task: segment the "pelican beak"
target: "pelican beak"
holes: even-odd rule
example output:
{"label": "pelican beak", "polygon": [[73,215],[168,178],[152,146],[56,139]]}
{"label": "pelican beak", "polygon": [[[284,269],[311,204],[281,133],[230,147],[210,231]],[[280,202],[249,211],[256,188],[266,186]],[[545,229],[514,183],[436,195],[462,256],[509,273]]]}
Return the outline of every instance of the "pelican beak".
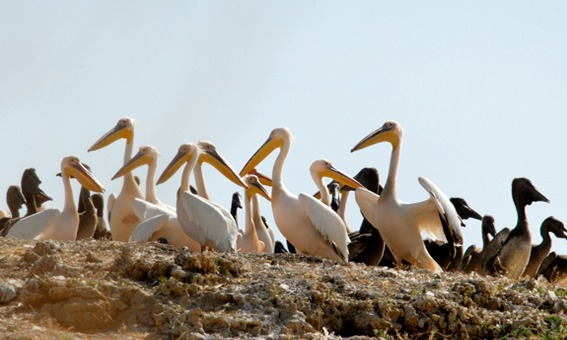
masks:
{"label": "pelican beak", "polygon": [[248,173],[251,174],[252,174],[256,176],[262,185],[269,186],[271,187],[273,183],[271,178],[259,172],[254,168]]}
{"label": "pelican beak", "polygon": [[356,180],[329,164],[326,168],[318,174],[322,177],[327,177],[331,178],[335,180],[341,184],[355,189],[364,186]]}
{"label": "pelican beak", "polygon": [[282,146],[283,142],[282,140],[269,137],[264,143],[254,154],[248,161],[245,165],[243,169],[241,170],[240,175],[243,176],[249,173],[262,161],[277,148]]}
{"label": "pelican beak", "polygon": [[135,156],[130,159],[127,163],[123,165],[111,179],[112,180],[116,179],[137,168],[143,165],[151,164],[152,158],[145,153],[139,151]]}
{"label": "pelican beak", "polygon": [[249,195],[248,199],[250,199],[254,194],[258,194],[266,199],[266,200],[271,201],[270,195],[269,194],[265,188],[260,182],[261,181],[253,181],[249,187],[248,194]]}
{"label": "pelican beak", "polygon": [[384,125],[383,126],[371,133],[365,137],[351,149],[351,152],[357,151],[372,145],[382,142],[389,142],[392,146],[394,151],[396,149],[399,143],[399,137],[395,134],[393,129],[390,126]]}
{"label": "pelican beak", "polygon": [[88,190],[95,192],[104,192],[104,189],[102,185],[82,163],[78,162],[74,164],[67,164],[64,169],[64,173],[68,176],[73,177],[84,187]]}
{"label": "pelican beak", "polygon": [[114,127],[97,140],[88,150],[89,152],[92,151],[97,150],[106,146],[121,138],[125,138],[128,144],[131,142],[133,135],[133,131],[129,129],[127,124],[120,120],[115,127]]}
{"label": "pelican beak", "polygon": [[182,165],[188,161],[192,155],[192,152],[184,151],[180,147],[180,149],[176,155],[168,165],[159,178],[156,184],[162,184],[174,175]]}
{"label": "pelican beak", "polygon": [[39,187],[35,193],[36,201],[39,202],[43,202],[50,201],[53,199],[41,189]]}
{"label": "pelican beak", "polygon": [[247,188],[246,183],[242,179],[229,164],[216,150],[206,150],[200,153],[199,160],[200,163],[205,162],[210,164],[214,167],[227,178],[234,183],[242,187]]}

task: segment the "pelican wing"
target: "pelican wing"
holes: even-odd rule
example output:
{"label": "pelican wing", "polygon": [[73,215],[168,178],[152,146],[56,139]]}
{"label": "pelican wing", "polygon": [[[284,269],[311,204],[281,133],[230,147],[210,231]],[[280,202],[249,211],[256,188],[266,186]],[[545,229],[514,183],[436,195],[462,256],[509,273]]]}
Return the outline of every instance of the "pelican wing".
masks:
{"label": "pelican wing", "polygon": [[234,220],[229,212],[224,213],[221,208],[212,204],[207,200],[196,195],[184,192],[181,197],[184,210],[186,211],[189,223],[195,227],[200,229],[205,236],[208,242],[215,250],[223,252],[232,252],[236,251],[236,245],[238,229]]}
{"label": "pelican wing", "polygon": [[376,229],[377,227],[377,207],[380,196],[370,191],[365,188],[357,188],[355,192],[355,199],[363,215]]}
{"label": "pelican wing", "polygon": [[149,241],[153,240],[153,235],[157,232],[161,230],[166,227],[169,219],[169,216],[165,214],[161,214],[142,220],[144,222],[139,223],[134,230],[130,238],[130,241]]}
{"label": "pelican wing", "polygon": [[419,177],[418,181],[422,186],[430,195],[430,200],[438,211],[440,217],[446,223],[447,229],[445,232],[450,234],[445,237],[456,245],[463,245],[463,236],[460,229],[461,229],[462,221],[456,211],[455,207],[440,189],[431,181],[424,177]]}
{"label": "pelican wing", "polygon": [[132,209],[139,220],[143,221],[149,218],[152,218],[159,215],[166,215],[170,217],[176,217],[175,213],[169,209],[162,207],[162,206],[151,203],[139,198],[134,198],[131,204]]}
{"label": "pelican wing", "polygon": [[483,268],[487,263],[488,261],[499,253],[502,247],[506,241],[509,235],[511,230],[508,228],[504,228],[494,236],[494,237],[486,246],[482,251],[483,261]]}
{"label": "pelican wing", "polygon": [[107,209],[108,215],[107,217],[110,222],[110,220],[111,215],[116,199],[116,195],[113,193],[111,193],[108,198],[107,205]]}
{"label": "pelican wing", "polygon": [[325,239],[333,242],[340,252],[340,256],[346,261],[348,261],[348,244],[350,241],[345,228],[344,223],[339,216],[332,209],[313,197],[309,195],[301,193],[298,197],[299,205],[303,207],[306,214],[309,218],[315,228],[323,235]]}
{"label": "pelican wing", "polygon": [[51,232],[51,230],[57,227],[60,220],[61,212],[57,209],[54,208],[45,210],[21,219],[11,228],[6,237],[13,237],[23,239],[49,239]]}

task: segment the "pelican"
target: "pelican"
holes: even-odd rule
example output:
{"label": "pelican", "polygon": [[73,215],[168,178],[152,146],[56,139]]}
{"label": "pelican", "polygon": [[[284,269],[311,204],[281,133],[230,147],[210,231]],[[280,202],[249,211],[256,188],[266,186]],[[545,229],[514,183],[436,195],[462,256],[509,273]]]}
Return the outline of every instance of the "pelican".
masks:
{"label": "pelican", "polygon": [[148,165],[148,171],[146,179],[146,191],[145,200],[135,197],[131,204],[134,212],[140,222],[134,229],[130,237],[130,241],[156,241],[160,238],[166,238],[170,244],[178,246],[187,246],[191,251],[195,252],[200,251],[200,245],[186,234],[179,224],[175,208],[160,201],[156,194],[155,181],[155,176],[157,168],[157,159],[159,155],[157,148],[147,145],[140,147],[138,153],[123,165],[112,178],[112,180],[124,176],[140,166]]}
{"label": "pelican", "polygon": [[[264,251],[266,253],[274,253],[275,249],[275,237],[272,229],[268,228],[264,218],[261,214],[260,209],[260,201],[258,195],[252,195],[252,203],[253,219],[257,234],[260,241],[264,242],[265,246]],[[260,182],[260,184],[271,187],[272,185],[272,180],[268,177],[259,172],[255,168],[249,173],[256,176]]]}
{"label": "pelican", "polygon": [[145,201],[156,205],[165,209],[169,209],[170,211],[175,212],[175,208],[169,205],[162,203],[158,198],[156,194],[155,181],[155,176],[157,169],[157,159],[159,155],[158,149],[150,145],[140,146],[138,153],[125,163],[116,173],[112,178],[112,180],[126,175],[126,174],[143,165],[148,165],[148,170],[146,180],[146,188]]}
{"label": "pelican", "polygon": [[83,165],[77,157],[72,156],[64,157],[61,163],[61,175],[63,182],[65,193],[65,201],[63,211],[54,208],[50,209],[46,209],[42,211],[24,218],[17,222],[8,233],[7,237],[42,240],[46,239],[67,240],[75,240],[77,235],[79,220],[77,209],[74,202],[70,178],[73,177],[78,180],[81,185],[90,190],[103,193],[104,189],[98,181]]}
{"label": "pelican", "polygon": [[96,228],[93,237],[95,239],[111,239],[111,235],[109,231],[108,231],[106,227],[106,223],[104,217],[104,198],[102,194],[98,193],[94,193],[91,195],[91,199],[96,209],[96,213],[97,219]]}
{"label": "pelican", "polygon": [[494,237],[496,234],[494,223],[494,218],[490,215],[486,215],[482,217],[481,227],[482,231],[482,241],[483,245],[481,249],[475,245],[472,245],[465,251],[461,265],[461,270],[467,273],[474,271],[480,274],[484,273],[483,272],[482,263],[482,259],[484,255],[484,251],[490,242],[490,237]]}
{"label": "pelican", "polygon": [[[234,219],[226,209],[190,192],[190,175],[203,152],[200,147],[194,144],[181,144],[177,154],[168,165],[159,178],[157,184],[165,182],[185,163],[180,188],[177,199],[177,212],[179,222],[186,234],[203,246],[208,246],[219,252],[235,252],[237,237],[239,235],[238,228]],[[241,178],[220,158],[216,158],[215,162],[222,164],[221,173],[230,178]],[[246,187],[245,183],[241,181],[241,186]]]}
{"label": "pelican", "polygon": [[567,255],[559,255],[552,251],[542,262],[535,277],[544,276],[550,283],[554,283],[565,278],[567,275]]}
{"label": "pelican", "polygon": [[76,239],[92,239],[97,225],[97,219],[96,210],[93,201],[92,202],[90,191],[84,187],[81,187],[79,195],[78,211],[79,215],[79,222],[77,234]]}
{"label": "pelican", "polygon": [[[378,231],[363,215],[363,220],[358,231],[349,234],[351,241],[349,244],[349,261],[357,263],[364,263],[369,266],[375,266],[379,264],[383,256],[385,248],[384,242]],[[383,189],[379,183],[379,175],[376,168],[367,167],[360,170],[353,178],[361,183],[369,190],[379,195]],[[341,208],[344,209],[350,190],[345,190],[341,200]]]}
{"label": "pelican", "polygon": [[542,241],[539,245],[532,245],[529,261],[523,273],[523,276],[535,278],[535,276],[542,261],[548,254],[551,248],[552,244],[551,238],[549,234],[552,233],[559,238],[567,238],[567,230],[562,222],[551,216],[543,220],[540,230]]}
{"label": "pelican", "polygon": [[239,209],[243,208],[240,194],[238,191],[233,193],[231,201],[231,205],[230,212],[233,217],[237,223],[238,225],[238,213],[237,215],[238,209]]}
{"label": "pelican", "polygon": [[245,217],[245,230],[242,236],[238,240],[237,244],[238,248],[238,252],[260,253],[265,251],[265,246],[272,246],[269,244],[267,245],[259,239],[253,216],[255,213],[252,204],[252,196],[259,195],[270,201],[270,197],[267,191],[260,183],[259,178],[251,174],[244,176],[243,181],[248,186],[245,190],[245,199],[244,203]]}
{"label": "pelican", "polygon": [[[118,196],[110,195],[108,202],[109,224],[113,240],[123,241],[127,241],[136,225],[140,222],[132,210],[132,201],[136,198],[144,199],[144,196],[134,178],[133,173],[129,172],[124,175],[124,180],[122,188]],[[106,146],[122,138],[126,139],[126,143],[123,161],[124,164],[131,159],[133,150],[134,130],[134,120],[130,118],[126,117],[119,120],[115,126],[96,141],[88,150],[89,152],[97,150]]]}
{"label": "pelican", "polygon": [[19,210],[26,202],[24,197],[19,186],[13,185],[8,188],[6,195],[6,198],[10,213],[9,215],[0,219],[0,235],[5,236],[13,225],[20,219],[20,215]]}
{"label": "pelican", "polygon": [[29,216],[37,212],[42,210],[42,204],[47,201],[52,200],[52,198],[43,191],[39,186],[41,183],[41,181],[37,175],[35,168],[29,168],[24,171],[22,176],[21,183],[21,189],[26,202],[27,211],[25,216]]}
{"label": "pelican", "polygon": [[531,235],[525,210],[526,206],[538,201],[549,202],[549,200],[535,188],[529,179],[525,178],[515,178],[512,182],[512,194],[517,213],[517,224],[515,228],[511,230],[505,228],[495,236],[488,246],[485,253],[484,266],[484,274],[504,274],[512,279],[518,279],[524,271],[529,260],[531,249]]}
{"label": "pelican", "polygon": [[[428,239],[424,241],[428,252],[432,257],[444,270],[451,271],[456,271],[461,267],[461,263],[463,259],[463,246],[455,246],[450,243],[444,243],[437,240],[433,241],[433,240]],[[471,208],[463,198],[457,197],[451,197],[449,200],[455,208],[457,214],[462,221],[472,218],[480,220],[482,219],[481,215]],[[466,226],[463,221],[460,226],[464,227]],[[452,249],[456,251],[452,254]]]}
{"label": "pelican", "polygon": [[[273,167],[272,174],[273,187],[272,192],[272,210],[276,224],[283,235],[296,249],[299,254],[312,255],[344,262],[348,262],[348,250],[347,245],[349,241],[345,226],[340,217],[328,206],[308,194],[301,193],[297,196],[288,191],[283,182],[282,174],[285,160],[291,148],[293,136],[287,128],[276,128],[271,132],[269,137],[266,141],[249,160],[240,173],[242,175],[247,174],[278,147],[280,150]],[[341,181],[346,181],[343,175],[329,169],[325,171],[325,175]],[[321,182],[320,191],[327,191],[326,186]]]}
{"label": "pelican", "polygon": [[[454,207],[442,192],[429,180],[424,177],[419,177],[418,181],[431,197],[421,202],[408,204],[398,199],[396,187],[398,165],[401,153],[402,141],[403,134],[401,125],[394,121],[387,121],[383,126],[371,133],[354,146],[351,152],[359,150],[380,142],[389,142],[392,146],[392,151],[388,176],[382,194],[379,196],[364,188],[357,188],[355,192],[355,198],[364,215],[379,231],[391,252],[398,268],[402,268],[402,259],[419,268],[423,268],[435,272],[441,272],[442,268],[435,262],[426,249],[421,234],[426,233],[431,233],[439,239],[447,241],[457,246],[462,245],[461,222]],[[445,235],[444,229],[450,232],[449,235]],[[445,222],[448,228],[443,227],[442,222]]]}

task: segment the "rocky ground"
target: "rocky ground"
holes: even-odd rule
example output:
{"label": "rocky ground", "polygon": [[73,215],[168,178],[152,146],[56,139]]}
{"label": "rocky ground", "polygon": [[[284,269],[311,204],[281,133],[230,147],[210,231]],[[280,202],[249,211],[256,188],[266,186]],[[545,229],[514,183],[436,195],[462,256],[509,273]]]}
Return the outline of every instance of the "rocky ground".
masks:
{"label": "rocky ground", "polygon": [[565,281],[552,285],[543,279],[514,282],[506,279],[451,273],[434,274],[416,270],[403,271],[352,264],[345,265],[325,260],[294,255],[226,254],[213,253],[197,254],[173,246],[154,243],[124,243],[107,241],[41,242],[0,239],[0,327],[2,338],[21,339],[72,339],[255,338],[322,338],[327,337],[452,338],[532,337],[554,339],[567,339],[567,291]]}

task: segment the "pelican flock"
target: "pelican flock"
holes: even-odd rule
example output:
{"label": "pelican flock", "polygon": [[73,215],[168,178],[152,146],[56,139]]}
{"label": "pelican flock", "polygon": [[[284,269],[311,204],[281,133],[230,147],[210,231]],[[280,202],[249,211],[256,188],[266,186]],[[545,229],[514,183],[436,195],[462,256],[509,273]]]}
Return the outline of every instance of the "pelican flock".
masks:
{"label": "pelican flock", "polygon": [[[504,228],[497,232],[494,216],[477,214],[463,199],[448,197],[432,180],[422,175],[417,181],[424,190],[424,200],[408,204],[398,197],[398,170],[401,164],[403,130],[400,123],[389,120],[355,144],[350,151],[357,152],[350,157],[363,157],[361,150],[373,145],[385,143],[391,146],[388,168],[381,171],[387,176],[383,188],[379,183],[378,168],[364,168],[354,177],[338,169],[327,159],[318,159],[305,166],[305,175],[310,175],[318,192],[314,195],[291,192],[284,183],[284,165],[293,145],[293,135],[287,127],[275,128],[237,173],[212,142],[204,140],[181,144],[175,155],[158,177],[158,149],[151,145],[142,145],[133,156],[135,120],[124,116],[85,151],[100,150],[124,138],[125,143],[123,160],[119,161],[109,159],[106,166],[115,166],[116,172],[109,180],[123,179],[120,193],[107,195],[107,216],[104,211],[104,187],[90,169],[75,156],[63,157],[59,169],[64,191],[63,209],[45,208],[43,203],[54,200],[39,188],[41,181],[32,167],[24,170],[20,185],[9,186],[6,197],[7,209],[3,209],[0,218],[0,236],[40,240],[52,239],[67,241],[94,239],[128,242],[152,242],[165,240],[173,246],[184,246],[190,251],[275,253],[286,251],[273,232],[276,227],[288,243],[290,250],[302,255],[320,257],[341,263],[358,262],[370,266],[391,264],[401,270],[411,266],[437,273],[448,269],[483,275],[502,275],[514,279],[543,276],[551,280],[567,275],[565,256],[551,251],[551,233],[558,238],[567,238],[567,231],[560,220],[550,217],[541,222],[542,243],[533,246],[529,224],[539,222],[527,220],[526,207],[535,202],[551,202],[526,178],[519,177],[512,180],[512,201],[516,207],[517,221],[515,228]],[[244,193],[234,192],[230,210],[217,203],[209,196],[203,172],[203,163],[209,164]],[[463,221],[469,218],[482,220],[482,248],[472,245],[464,252]],[[182,167],[180,183],[175,197],[157,198],[158,185],[171,179]],[[270,178],[257,171],[256,167],[277,150]],[[133,171],[141,166],[147,166],[143,191]],[[363,216],[346,216],[346,206],[355,203]],[[81,185],[76,206],[73,192],[73,178]],[[272,208],[260,211],[260,202],[264,198]],[[238,225],[238,208],[243,208],[244,216]],[[273,217],[274,225],[268,228],[265,217]],[[350,230],[349,225],[360,225],[359,230]],[[355,200],[347,200],[353,190]],[[227,188],[226,198],[234,191]],[[196,190],[190,185],[193,176]],[[27,211],[19,212],[24,204]],[[333,181],[325,184],[326,177]]]}

